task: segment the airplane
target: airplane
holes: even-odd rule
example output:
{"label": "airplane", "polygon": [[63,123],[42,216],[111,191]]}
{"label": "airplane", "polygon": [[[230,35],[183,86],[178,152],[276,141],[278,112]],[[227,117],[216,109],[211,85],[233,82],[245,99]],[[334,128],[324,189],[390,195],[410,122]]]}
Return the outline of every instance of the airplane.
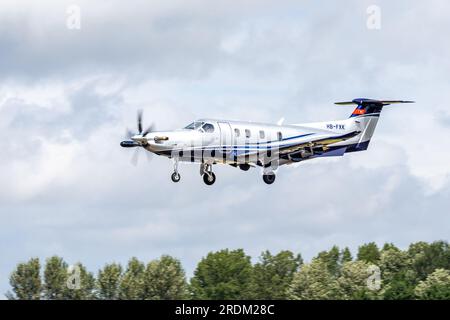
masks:
{"label": "airplane", "polygon": [[179,162],[192,162],[200,164],[200,173],[206,185],[211,185],[215,183],[216,177],[212,169],[213,165],[220,164],[227,164],[245,171],[255,167],[261,168],[263,181],[267,184],[272,184],[275,180],[275,173],[279,166],[296,163],[316,158],[342,156],[347,153],[356,152],[367,150],[383,108],[388,105],[402,103],[414,103],[414,101],[394,100],[379,100],[363,98],[357,98],[350,101],[334,103],[341,106],[357,105],[348,119],[312,123],[283,125],[281,121],[275,124],[254,122],[211,119],[200,119],[193,122],[181,129],[170,131],[153,131],[153,125],[143,131],[142,118],[142,110],[137,115],[138,134],[128,131],[128,140],[123,141],[119,144],[125,148],[142,148],[151,153],[173,159],[174,163],[174,170],[171,178],[173,182],[179,182],[181,178],[178,168]]}

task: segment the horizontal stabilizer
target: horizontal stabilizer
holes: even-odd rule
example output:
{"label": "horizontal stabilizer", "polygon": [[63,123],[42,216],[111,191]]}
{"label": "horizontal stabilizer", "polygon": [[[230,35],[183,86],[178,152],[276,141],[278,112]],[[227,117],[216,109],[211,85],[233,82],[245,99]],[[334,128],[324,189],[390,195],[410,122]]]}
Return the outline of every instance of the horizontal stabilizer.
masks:
{"label": "horizontal stabilizer", "polygon": [[392,104],[405,103],[414,103],[414,101],[400,100],[379,100],[362,98],[358,98],[351,101],[337,102],[334,103],[337,105],[354,105],[352,104],[361,105],[366,105],[370,104],[384,106]]}
{"label": "horizontal stabilizer", "polygon": [[336,105],[341,105],[343,106],[356,104],[357,106],[353,112],[350,117],[355,117],[369,115],[374,115],[376,116],[380,114],[383,107],[391,104],[408,103],[414,103],[414,101],[400,100],[379,100],[363,98],[356,98],[351,101],[335,102]]}

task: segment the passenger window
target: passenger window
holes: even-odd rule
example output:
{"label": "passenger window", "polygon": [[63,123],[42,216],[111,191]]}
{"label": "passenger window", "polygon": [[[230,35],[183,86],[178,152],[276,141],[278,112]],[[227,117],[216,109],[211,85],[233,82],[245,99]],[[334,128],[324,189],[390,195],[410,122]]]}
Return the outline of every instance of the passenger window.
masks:
{"label": "passenger window", "polygon": [[236,128],[234,130],[236,138],[237,137],[241,136],[240,135],[240,130]]}
{"label": "passenger window", "polygon": [[245,134],[246,138],[250,138],[251,137],[251,133],[249,129],[245,129]]}
{"label": "passenger window", "polygon": [[281,141],[283,139],[282,134],[281,132],[278,132],[277,135],[279,141]]}
{"label": "passenger window", "polygon": [[208,133],[213,133],[214,131],[214,127],[213,125],[209,123],[205,123],[202,128],[203,128],[204,131]]}
{"label": "passenger window", "polygon": [[264,139],[265,137],[265,132],[261,130],[260,132],[259,130],[259,135],[260,139]]}

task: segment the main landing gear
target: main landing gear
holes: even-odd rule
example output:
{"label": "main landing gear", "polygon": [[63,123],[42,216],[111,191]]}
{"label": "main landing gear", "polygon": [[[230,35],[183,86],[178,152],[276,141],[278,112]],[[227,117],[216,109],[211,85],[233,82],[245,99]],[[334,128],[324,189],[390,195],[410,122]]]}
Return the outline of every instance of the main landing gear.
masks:
{"label": "main landing gear", "polygon": [[178,171],[178,164],[179,160],[178,159],[174,159],[174,171],[172,175],[171,176],[172,181],[175,183],[179,182],[181,178],[181,177]]}
{"label": "main landing gear", "polygon": [[274,173],[266,173],[268,174],[263,174],[263,180],[265,183],[270,185],[271,184],[274,182],[276,177]]}
{"label": "main landing gear", "polygon": [[200,170],[200,174],[202,175],[204,183],[207,185],[211,185],[215,183],[216,179],[216,177],[214,173],[212,171],[212,165],[210,164],[201,164]]}

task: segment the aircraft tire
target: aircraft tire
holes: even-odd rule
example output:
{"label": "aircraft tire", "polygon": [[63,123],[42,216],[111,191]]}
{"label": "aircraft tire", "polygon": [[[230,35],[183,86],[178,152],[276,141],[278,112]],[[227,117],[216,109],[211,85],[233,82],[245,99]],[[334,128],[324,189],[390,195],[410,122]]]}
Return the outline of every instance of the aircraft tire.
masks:
{"label": "aircraft tire", "polygon": [[216,177],[214,173],[212,172],[211,171],[210,175],[206,174],[207,173],[203,174],[203,180],[206,185],[211,185],[215,183],[216,179]]}
{"label": "aircraft tire", "polygon": [[264,182],[267,184],[272,184],[275,180],[276,177],[275,174],[264,174],[263,177]]}
{"label": "aircraft tire", "polygon": [[180,174],[176,172],[174,172],[171,176],[172,181],[175,183],[179,182],[181,178]]}

